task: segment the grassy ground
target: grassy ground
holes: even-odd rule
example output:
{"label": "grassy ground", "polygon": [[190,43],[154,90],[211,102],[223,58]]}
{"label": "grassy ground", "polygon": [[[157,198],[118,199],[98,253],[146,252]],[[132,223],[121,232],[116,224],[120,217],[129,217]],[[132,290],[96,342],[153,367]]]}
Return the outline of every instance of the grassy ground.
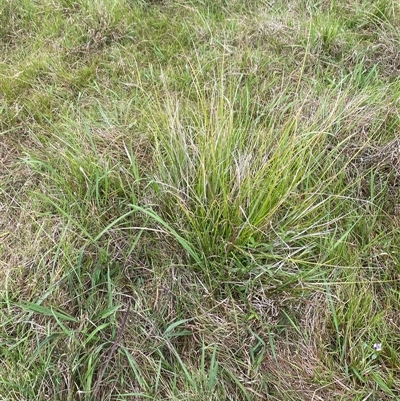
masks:
{"label": "grassy ground", "polygon": [[3,0],[0,4],[0,269],[0,400],[400,400],[400,281],[399,115],[400,81],[400,10],[396,0],[355,1],[169,0],[161,1],[109,0],[59,1]]}

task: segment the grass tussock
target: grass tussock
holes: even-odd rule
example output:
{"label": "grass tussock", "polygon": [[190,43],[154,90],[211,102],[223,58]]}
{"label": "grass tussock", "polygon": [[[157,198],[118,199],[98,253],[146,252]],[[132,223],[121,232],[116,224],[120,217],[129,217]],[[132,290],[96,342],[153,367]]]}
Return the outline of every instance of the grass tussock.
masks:
{"label": "grass tussock", "polygon": [[351,2],[251,1],[91,1],[33,2],[17,0],[0,4],[0,260],[0,398],[10,400],[388,400],[399,399],[399,205],[398,75],[399,7],[394,1]]}

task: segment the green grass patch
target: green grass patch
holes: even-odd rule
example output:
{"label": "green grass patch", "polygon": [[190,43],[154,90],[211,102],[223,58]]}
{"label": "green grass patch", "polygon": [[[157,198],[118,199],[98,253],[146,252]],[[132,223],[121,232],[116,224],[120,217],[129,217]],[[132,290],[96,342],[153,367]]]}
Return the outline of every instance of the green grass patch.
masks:
{"label": "green grass patch", "polygon": [[2,284],[0,288],[0,395],[6,400],[311,400],[399,400],[399,208],[398,70],[399,8],[395,1],[350,2],[252,1],[91,1],[33,2],[17,0],[0,4],[0,212],[0,260]]}

